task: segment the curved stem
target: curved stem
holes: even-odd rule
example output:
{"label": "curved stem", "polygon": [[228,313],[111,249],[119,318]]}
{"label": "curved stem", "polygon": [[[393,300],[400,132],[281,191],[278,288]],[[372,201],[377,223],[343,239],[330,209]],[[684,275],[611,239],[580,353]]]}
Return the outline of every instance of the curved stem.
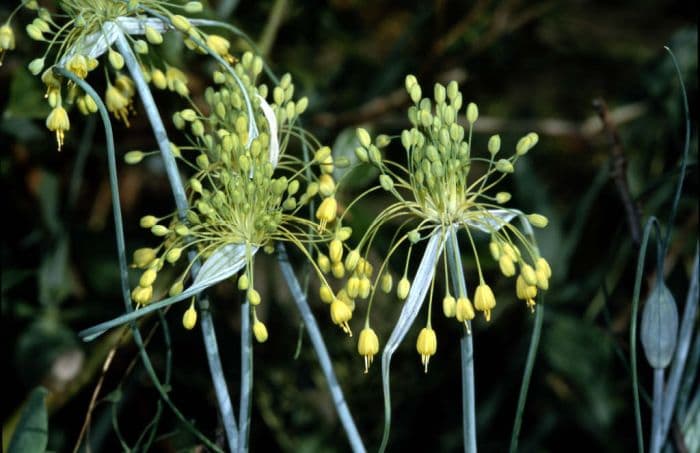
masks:
{"label": "curved stem", "polygon": [[[127,312],[134,311],[131,304],[130,289],[128,279],[128,269],[125,244],[125,238],[120,204],[115,152],[112,127],[107,110],[99,96],[91,86],[71,72],[59,67],[54,69],[58,74],[71,80],[93,98],[97,105],[105,130],[105,139],[107,147],[110,185],[112,190],[112,197],[113,213],[115,221],[116,238],[120,271],[120,283],[123,301]],[[132,331],[134,342],[137,346],[143,363],[148,375],[161,397],[185,426],[191,432],[208,447],[215,451],[222,451],[191,424],[170,400],[153,367],[144,345],[142,337],[135,322],[131,322],[130,327]]]}
{"label": "curved stem", "polygon": [[[635,283],[632,302],[632,313],[630,331],[630,360],[632,371],[632,378],[635,419],[636,433],[639,453],[644,453],[644,445],[641,416],[641,411],[639,397],[639,382],[637,366],[637,329],[640,294],[647,246],[653,226],[656,231],[656,238],[660,238],[658,220],[653,216],[648,219],[645,225],[637,265]],[[661,268],[656,271],[661,273]]]}
{"label": "curved stem", "polygon": [[[174,157],[170,150],[170,142],[162,120],[151,92],[141,72],[140,66],[124,35],[120,33],[115,42],[118,49],[124,58],[127,68],[133,79],[157,141],[166,170],[180,219],[184,219],[188,208],[188,204],[185,192]],[[223,372],[208,301],[203,298],[198,298],[198,304],[201,314],[201,319],[200,323],[209,366],[228,443],[231,449],[238,444],[238,433],[233,409]],[[195,276],[199,266],[194,264],[191,275]]]}
{"label": "curved stem", "polygon": [[538,348],[544,316],[543,296],[540,296],[540,300],[535,309],[535,316],[534,325],[531,337],[529,349],[519,395],[515,418],[509,451],[513,453],[517,451],[520,430],[530,381]]}
{"label": "curved stem", "polygon": [[302,290],[291,265],[284,245],[279,242],[277,249],[280,268],[302,318],[308,334],[317,356],[323,373],[340,419],[354,453],[366,451],[346,402],[341,388],[334,373],[331,360],[315,319],[308,304],[307,298]]}

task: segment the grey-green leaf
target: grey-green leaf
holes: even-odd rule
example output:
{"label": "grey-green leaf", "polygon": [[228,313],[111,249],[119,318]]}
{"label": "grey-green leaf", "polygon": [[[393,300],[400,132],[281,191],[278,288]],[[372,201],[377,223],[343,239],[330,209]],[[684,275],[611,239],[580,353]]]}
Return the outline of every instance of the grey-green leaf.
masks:
{"label": "grey-green leaf", "polygon": [[36,387],[31,393],[23,410],[15,431],[9,444],[8,453],[41,453],[45,452],[48,440],[48,419],[45,404],[45,398],[48,391],[42,387]]}
{"label": "grey-green leaf", "polygon": [[676,302],[672,294],[664,283],[660,282],[651,292],[646,302],[643,312],[640,334],[643,347],[647,360],[653,368],[664,368],[668,366],[673,356],[676,346],[678,330],[678,311]]}

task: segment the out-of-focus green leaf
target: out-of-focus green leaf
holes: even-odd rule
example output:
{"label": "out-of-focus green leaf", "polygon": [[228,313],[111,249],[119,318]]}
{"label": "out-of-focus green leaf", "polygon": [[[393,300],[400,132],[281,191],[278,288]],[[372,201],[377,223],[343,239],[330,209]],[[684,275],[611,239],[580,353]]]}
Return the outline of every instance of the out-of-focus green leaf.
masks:
{"label": "out-of-focus green leaf", "polygon": [[59,182],[55,175],[45,172],[42,175],[38,192],[41,209],[42,219],[52,235],[56,235],[60,232],[59,201]]}
{"label": "out-of-focus green leaf", "polygon": [[48,440],[48,420],[45,403],[45,398],[48,391],[42,387],[36,387],[31,393],[23,410],[16,429],[9,444],[8,453],[45,453]]}
{"label": "out-of-focus green leaf", "polygon": [[50,108],[44,100],[41,83],[39,79],[31,74],[27,69],[23,68],[16,71],[14,76],[10,84],[10,89],[8,105],[3,115],[3,123],[6,119],[15,118],[31,118],[33,119],[44,118],[50,113]]}
{"label": "out-of-focus green leaf", "polygon": [[68,328],[57,320],[46,317],[38,320],[31,324],[21,335],[18,341],[16,351],[16,360],[17,368],[24,380],[30,385],[37,383],[46,375],[58,355],[70,348],[76,348],[75,334]]}
{"label": "out-of-focus green leaf", "polygon": [[64,236],[58,242],[54,250],[47,254],[40,265],[38,277],[39,281],[39,300],[42,305],[47,306],[58,306],[72,293],[73,289],[72,280],[70,274],[69,251],[69,240]]}
{"label": "out-of-focus green leaf", "polygon": [[1,290],[3,294],[22,282],[29,277],[34,274],[34,270],[24,269],[15,269],[9,268],[7,269],[3,269],[3,275],[1,281],[0,279]]}

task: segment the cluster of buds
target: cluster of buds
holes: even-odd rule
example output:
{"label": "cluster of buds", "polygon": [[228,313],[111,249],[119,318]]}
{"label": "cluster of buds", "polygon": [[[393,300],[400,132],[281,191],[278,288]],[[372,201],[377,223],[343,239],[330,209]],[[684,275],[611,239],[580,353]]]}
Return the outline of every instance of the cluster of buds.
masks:
{"label": "cluster of buds", "polygon": [[[320,147],[313,162],[307,164],[286,152],[290,138],[298,133],[297,119],[308,106],[307,98],[293,100],[294,86],[288,73],[271,91],[263,84],[256,86],[255,81],[262,71],[262,60],[247,52],[233,68],[235,75],[222,68],[213,75],[214,85],[205,91],[205,106],[203,110],[194,105],[173,115],[173,125],[187,133],[190,146],[170,146],[174,156],[195,170],[187,184],[188,200],[191,207],[183,220],[174,214],[161,218],[146,216],[141,219],[141,225],[163,241],[157,249],[139,249],[134,255],[134,265],[145,269],[141,279],[155,274],[167,262],[175,266],[188,254],[190,261],[170,287],[169,295],[174,296],[182,292],[190,272],[192,260],[199,258],[206,261],[224,247],[232,245],[245,247],[245,264],[237,280],[237,285],[252,306],[253,332],[258,341],[266,341],[268,334],[265,325],[258,319],[255,309],[262,301],[260,294],[255,288],[254,257],[259,248],[271,254],[277,241],[292,243],[305,255],[307,245],[318,248],[329,242],[334,243],[339,234],[309,219],[308,206],[320,196],[331,197],[335,184],[327,180],[334,167],[328,147]],[[150,278],[134,289],[132,296],[137,305],[149,302],[139,297],[144,291],[139,288],[153,283]],[[128,163],[139,163],[147,153],[132,151],[125,156]],[[192,327],[196,318],[186,313],[185,327]],[[265,99],[272,93],[270,103]],[[318,273],[324,283],[323,272]],[[347,231],[339,226],[337,231]]]}
{"label": "cluster of buds", "polygon": [[[407,114],[412,127],[400,133],[400,141],[407,154],[407,166],[385,159],[381,150],[392,141],[387,135],[380,135],[373,139],[365,129],[359,128],[356,135],[360,146],[355,151],[358,160],[375,166],[380,172],[379,187],[393,196],[394,201],[375,218],[353,252],[360,255],[369,251],[378,229],[388,222],[398,220],[403,222],[392,243],[372,286],[365,324],[365,335],[357,345],[367,367],[377,350],[375,332],[368,326],[375,287],[391,291],[391,277],[384,270],[393,254],[407,244],[408,249],[402,277],[396,286],[396,295],[401,300],[406,299],[412,289],[408,273],[413,246],[437,234],[445,238],[449,231],[463,232],[469,240],[475,258],[478,277],[472,300],[467,293],[454,295],[447,289],[442,306],[445,316],[455,319],[469,329],[469,322],[481,311],[488,322],[497,303],[493,291],[485,281],[473,235],[485,233],[491,236],[491,252],[505,276],[515,276],[517,265],[520,269],[516,282],[516,297],[525,300],[529,307],[534,307],[537,290],[547,290],[551,271],[546,260],[540,256],[534,240],[509,222],[517,216],[529,226],[546,227],[547,219],[540,214],[518,215],[519,211],[503,207],[512,197],[505,191],[490,196],[490,191],[506,176],[514,172],[516,161],[537,144],[538,136],[531,132],[520,139],[513,155],[497,159],[501,146],[501,138],[496,134],[489,139],[487,157],[477,157],[472,154],[472,131],[479,114],[476,104],[469,102],[461,119],[463,97],[454,81],[445,86],[436,83],[432,100],[423,96],[421,87],[413,75],[406,76],[406,90],[413,103]],[[437,351],[437,338],[428,314],[427,323],[418,336],[416,347],[426,371],[430,357]],[[486,167],[470,180],[469,175],[475,165]],[[445,258],[445,289],[450,286]],[[429,313],[432,306],[432,289],[430,294]]]}

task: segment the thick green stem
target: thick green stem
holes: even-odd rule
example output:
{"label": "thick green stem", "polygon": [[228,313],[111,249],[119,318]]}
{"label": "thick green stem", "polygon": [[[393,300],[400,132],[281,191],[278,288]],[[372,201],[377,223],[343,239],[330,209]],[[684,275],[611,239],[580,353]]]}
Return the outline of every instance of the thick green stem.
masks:
{"label": "thick green stem", "polygon": [[353,452],[357,453],[366,451],[347,404],[333,369],[331,360],[318,326],[309,306],[307,299],[298,281],[291,265],[284,245],[280,243],[277,247],[278,261],[283,275],[291,293],[294,301],[299,311],[319,361],[323,373],[340,419],[351,446]]}
{"label": "thick green stem", "polygon": [[251,408],[250,404],[253,386],[253,365],[252,342],[250,316],[250,303],[246,300],[241,306],[240,317],[241,315],[241,372],[240,395],[239,422],[239,442],[237,448],[238,453],[244,453],[248,451],[249,445],[249,439]]}
{"label": "thick green stem", "polygon": [[[474,352],[470,325],[465,330],[460,342],[462,397],[462,430],[464,451],[468,453],[477,453],[476,433],[475,396],[474,361]],[[459,246],[454,228],[450,228],[446,246],[447,259],[453,290],[458,297],[467,297],[467,289],[462,266]],[[468,326],[471,321],[466,321]]]}

